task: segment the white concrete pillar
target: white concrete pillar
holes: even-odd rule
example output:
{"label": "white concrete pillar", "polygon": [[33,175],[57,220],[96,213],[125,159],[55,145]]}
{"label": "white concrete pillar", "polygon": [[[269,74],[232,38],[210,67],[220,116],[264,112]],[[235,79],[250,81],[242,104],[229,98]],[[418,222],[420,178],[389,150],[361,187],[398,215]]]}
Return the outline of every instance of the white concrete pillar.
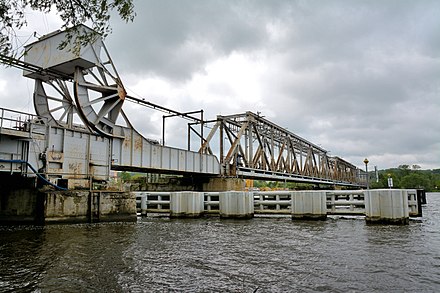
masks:
{"label": "white concrete pillar", "polygon": [[406,190],[392,189],[379,189],[375,190],[369,190],[365,191],[365,200],[366,222],[371,223],[402,224],[409,224],[409,219],[408,196]]}
{"label": "white concrete pillar", "polygon": [[204,210],[204,194],[201,192],[194,192],[187,191],[183,192],[172,192],[170,195],[170,217],[189,217],[187,218],[199,217],[203,214]]}
{"label": "white concrete pillar", "polygon": [[147,216],[147,194],[142,194],[141,199],[141,215],[143,216]]}
{"label": "white concrete pillar", "polygon": [[253,218],[254,214],[254,205],[253,194],[252,192],[234,191],[230,191],[226,192],[219,192],[219,208],[220,218],[245,218],[243,219]]}
{"label": "white concrete pillar", "polygon": [[326,191],[293,191],[292,194],[292,219],[297,220],[324,220],[327,218],[326,195]]}

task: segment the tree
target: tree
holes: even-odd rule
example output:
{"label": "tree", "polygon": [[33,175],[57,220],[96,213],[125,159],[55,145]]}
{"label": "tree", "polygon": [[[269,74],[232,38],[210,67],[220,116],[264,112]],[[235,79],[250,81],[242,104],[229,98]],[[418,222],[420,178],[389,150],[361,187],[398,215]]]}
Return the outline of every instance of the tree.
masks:
{"label": "tree", "polygon": [[415,164],[413,164],[412,167],[413,170],[420,170],[421,168],[419,165]]}
{"label": "tree", "polygon": [[409,169],[410,166],[406,164],[402,165],[400,165],[399,164],[398,169],[406,170],[410,170]]}
{"label": "tree", "polygon": [[[112,12],[116,11],[121,18],[127,22],[133,20],[135,16],[133,0],[0,0],[0,54],[11,56],[15,56],[19,53],[14,51],[13,42],[17,38],[16,31],[27,25],[25,9],[30,9],[46,13],[53,11],[57,11],[59,16],[64,23],[61,29],[68,29],[67,37],[69,41],[76,32],[74,27],[80,24],[85,24],[90,23],[93,30],[105,37],[111,32],[109,22]],[[82,34],[75,38],[75,43],[82,43],[86,42],[93,37],[88,34]],[[66,43],[60,45],[66,45]]]}
{"label": "tree", "polygon": [[131,179],[132,177],[131,173],[124,171],[123,171],[119,173],[119,177],[124,181],[127,181]]}
{"label": "tree", "polygon": [[404,176],[401,180],[401,187],[404,188],[421,188],[429,190],[431,186],[430,185],[429,179],[425,176],[421,174],[417,173],[411,173],[411,174]]}
{"label": "tree", "polygon": [[399,170],[403,175],[404,176],[409,174],[411,170],[409,165],[399,165],[398,168]]}

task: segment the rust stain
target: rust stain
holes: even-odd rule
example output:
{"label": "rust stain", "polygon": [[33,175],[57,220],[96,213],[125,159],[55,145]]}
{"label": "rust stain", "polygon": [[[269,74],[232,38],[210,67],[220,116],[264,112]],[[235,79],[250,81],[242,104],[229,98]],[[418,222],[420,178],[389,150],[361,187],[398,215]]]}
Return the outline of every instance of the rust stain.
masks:
{"label": "rust stain", "polygon": [[136,151],[137,150],[143,151],[142,150],[142,138],[138,136],[137,138],[136,136],[135,143],[134,147]]}
{"label": "rust stain", "polygon": [[127,135],[124,140],[124,147],[126,147],[126,148],[130,146],[131,144],[131,135]]}
{"label": "rust stain", "polygon": [[64,154],[62,152],[50,151],[49,150],[48,155],[49,161],[56,162],[62,162],[63,160]]}
{"label": "rust stain", "polygon": [[73,178],[81,178],[82,163],[69,163],[69,173],[73,175]]}

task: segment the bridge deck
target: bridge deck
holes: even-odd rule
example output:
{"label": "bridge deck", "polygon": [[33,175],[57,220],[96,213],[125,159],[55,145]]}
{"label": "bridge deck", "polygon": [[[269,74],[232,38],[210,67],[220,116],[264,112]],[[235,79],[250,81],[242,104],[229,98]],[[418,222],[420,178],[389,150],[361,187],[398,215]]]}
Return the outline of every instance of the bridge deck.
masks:
{"label": "bridge deck", "polygon": [[[190,174],[198,176],[227,177],[273,181],[289,181],[319,184],[355,186],[364,186],[361,171],[349,163],[337,157],[328,157],[325,150],[291,133],[282,134],[279,127],[251,113],[231,117],[219,116],[213,129],[198,152],[164,146],[145,138],[131,127],[114,126],[114,137],[105,137],[88,132],[84,129],[73,129],[51,126],[44,123],[44,119],[35,115],[0,108],[0,134],[3,139],[0,150],[4,158],[29,158],[29,163],[39,169],[43,166],[49,177],[58,178],[89,180],[91,178],[102,180],[109,176],[111,169],[156,173]],[[225,152],[226,145],[221,143],[218,157],[213,153],[210,144],[217,129],[222,139],[225,134],[229,143],[229,150]]]}

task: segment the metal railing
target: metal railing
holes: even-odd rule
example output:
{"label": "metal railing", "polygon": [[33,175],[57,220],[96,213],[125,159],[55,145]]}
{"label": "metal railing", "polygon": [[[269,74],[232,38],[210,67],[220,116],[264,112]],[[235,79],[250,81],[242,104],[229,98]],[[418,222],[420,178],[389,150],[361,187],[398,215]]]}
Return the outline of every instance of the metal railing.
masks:
{"label": "metal railing", "polygon": [[327,201],[327,214],[344,215],[365,215],[365,195],[363,190],[359,190],[357,191],[340,191],[328,192],[326,193]]}
{"label": "metal railing", "polygon": [[[45,128],[47,124],[47,118],[41,117],[34,114],[27,113],[19,111],[2,108],[0,108],[0,134],[7,130],[11,130],[16,132],[20,132],[27,133],[30,138],[34,134],[45,134]],[[41,131],[41,128],[36,128],[35,125],[44,125],[44,131]]]}
{"label": "metal railing", "polygon": [[422,216],[420,215],[421,209],[419,205],[422,203],[419,200],[418,202],[417,194],[417,190],[407,190],[408,197],[408,201],[409,215],[412,216]]}
{"label": "metal railing", "polygon": [[[365,194],[366,190],[353,190],[351,191],[326,191],[327,215],[365,215]],[[253,191],[254,205],[254,214],[270,214],[289,215],[292,211],[292,194],[296,191]],[[138,212],[145,216],[149,213],[170,213],[170,196],[171,192],[135,192],[138,208]],[[219,214],[219,197],[220,192],[204,192],[204,210],[205,214]],[[419,216],[419,204],[416,190],[406,190],[408,197],[408,207],[410,216]]]}
{"label": "metal railing", "polygon": [[291,214],[292,196],[290,191],[266,191],[264,192],[258,191],[253,192],[254,196],[254,213],[259,214]]}

